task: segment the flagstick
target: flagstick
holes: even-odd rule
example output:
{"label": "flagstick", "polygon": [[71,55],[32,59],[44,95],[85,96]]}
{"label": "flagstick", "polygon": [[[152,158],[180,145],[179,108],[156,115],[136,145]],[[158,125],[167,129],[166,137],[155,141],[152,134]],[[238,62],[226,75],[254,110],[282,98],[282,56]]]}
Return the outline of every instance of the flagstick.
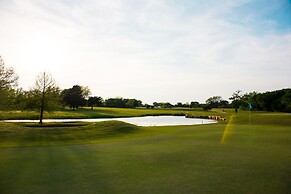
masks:
{"label": "flagstick", "polygon": [[251,127],[251,112],[252,106],[249,102],[249,130]]}
{"label": "flagstick", "polygon": [[249,130],[251,127],[251,107],[249,110]]}
{"label": "flagstick", "polygon": [[249,109],[249,129],[251,129],[251,109]]}

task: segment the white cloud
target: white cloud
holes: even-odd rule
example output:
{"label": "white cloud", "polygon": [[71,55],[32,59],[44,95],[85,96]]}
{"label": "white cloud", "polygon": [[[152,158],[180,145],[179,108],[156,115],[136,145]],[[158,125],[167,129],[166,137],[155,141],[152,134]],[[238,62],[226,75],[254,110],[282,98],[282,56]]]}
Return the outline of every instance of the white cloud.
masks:
{"label": "white cloud", "polygon": [[[34,76],[45,69],[50,71],[63,88],[71,87],[73,84],[88,85],[94,94],[109,97],[119,96],[128,97],[135,97],[150,103],[154,101],[185,101],[197,100],[202,102],[212,95],[221,95],[227,99],[236,89],[242,89],[246,92],[253,90],[269,90],[290,86],[291,51],[291,33],[271,31],[263,34],[257,34],[258,30],[254,28],[256,21],[255,17],[257,13],[252,13],[240,15],[234,11],[241,7],[253,1],[208,1],[204,4],[199,1],[183,1],[171,4],[170,1],[74,1],[40,1],[2,1],[0,11],[0,22],[5,28],[0,28],[0,51],[8,65],[13,66],[21,77],[21,84],[24,88],[34,83]],[[277,25],[259,20],[258,23],[268,25],[272,28]]]}

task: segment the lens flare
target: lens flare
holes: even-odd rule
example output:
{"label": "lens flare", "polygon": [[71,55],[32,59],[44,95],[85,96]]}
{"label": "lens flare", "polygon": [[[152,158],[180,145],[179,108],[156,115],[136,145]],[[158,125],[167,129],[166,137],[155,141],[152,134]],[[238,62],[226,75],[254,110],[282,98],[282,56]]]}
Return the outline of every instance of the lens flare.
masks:
{"label": "lens flare", "polygon": [[231,115],[231,116],[225,128],[223,135],[221,139],[221,144],[224,144],[226,141],[231,132],[232,126],[232,122],[234,115]]}

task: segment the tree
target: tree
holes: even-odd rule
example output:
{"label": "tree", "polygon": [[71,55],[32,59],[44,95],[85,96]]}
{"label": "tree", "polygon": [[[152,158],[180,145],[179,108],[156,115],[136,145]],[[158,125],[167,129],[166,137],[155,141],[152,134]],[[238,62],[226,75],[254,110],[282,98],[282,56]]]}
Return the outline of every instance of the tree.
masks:
{"label": "tree", "polygon": [[108,107],[126,108],[132,108],[141,107],[143,106],[142,101],[135,99],[126,99],[119,97],[115,98],[110,98],[105,100],[104,105]]}
{"label": "tree", "polygon": [[249,92],[251,93],[247,93],[241,96],[240,105],[241,109],[243,110],[248,109],[248,111],[251,103],[252,110],[253,109],[257,109],[258,105],[256,99],[257,93],[255,92]]}
{"label": "tree", "polygon": [[138,103],[139,102],[135,99],[129,99],[127,100],[126,101],[125,106],[128,108],[132,108],[137,107]]}
{"label": "tree", "polygon": [[87,100],[89,93],[90,95],[90,91],[88,87],[78,86],[80,85],[75,85],[71,88],[63,90],[61,94],[62,100],[63,105],[67,105],[74,110],[79,107],[81,106],[85,106],[86,104],[86,98]]}
{"label": "tree", "polygon": [[253,104],[253,108],[257,110],[271,111],[290,112],[291,112],[291,90],[290,88],[288,89],[283,89],[269,92],[261,93],[256,93],[253,97],[252,95],[251,103]]}
{"label": "tree", "polygon": [[202,105],[204,111],[208,111],[212,109],[212,107],[208,104],[204,104],[206,105]]}
{"label": "tree", "polygon": [[95,96],[93,97],[89,97],[88,102],[88,106],[90,106],[93,111],[93,107],[96,106],[100,106],[101,105],[103,100],[101,99],[103,98]]}
{"label": "tree", "polygon": [[11,102],[12,96],[11,96],[14,92],[13,88],[17,86],[18,84],[18,77],[15,73],[12,67],[8,68],[5,67],[4,62],[4,61],[0,55],[0,110],[3,109],[5,109],[11,106]]}
{"label": "tree", "polygon": [[235,111],[237,114],[239,106],[241,102],[242,97],[240,93],[241,93],[241,90],[237,90],[237,91],[233,93],[231,97],[228,99],[232,100],[232,105],[234,109],[235,107]]}
{"label": "tree", "polygon": [[199,102],[194,101],[193,103],[193,100],[190,104],[190,108],[199,108],[200,106]]}
{"label": "tree", "polygon": [[160,104],[161,108],[171,108],[174,106],[169,102],[161,102]]}
{"label": "tree", "polygon": [[210,97],[210,98],[206,100],[206,104],[212,108],[217,108],[221,105],[220,104],[223,100],[221,96],[212,96],[214,97]]}
{"label": "tree", "polygon": [[0,110],[12,110],[14,107],[15,91],[14,89],[3,89],[1,90],[0,91]]}
{"label": "tree", "polygon": [[52,74],[46,73],[48,72],[43,72],[38,75],[36,80],[35,85],[31,92],[33,97],[37,100],[35,105],[37,109],[38,107],[40,111],[40,117],[39,124],[43,124],[43,115],[44,111],[48,111],[54,109],[55,105],[59,103],[59,91],[60,91],[51,75]]}
{"label": "tree", "polygon": [[0,91],[4,89],[10,89],[18,85],[18,78],[19,78],[15,73],[13,68],[12,67],[8,68],[5,68],[4,61],[0,55]]}
{"label": "tree", "polygon": [[79,86],[81,87],[82,95],[84,99],[88,99],[88,98],[91,93],[91,92],[88,86]]}
{"label": "tree", "polygon": [[158,102],[153,102],[153,106],[156,108],[158,108],[160,106]]}
{"label": "tree", "polygon": [[219,104],[219,107],[222,108],[229,108],[230,106],[228,101],[226,100],[221,100]]}
{"label": "tree", "polygon": [[285,94],[281,99],[282,104],[285,106],[284,109],[285,112],[291,112],[291,90],[286,90],[286,93]]}
{"label": "tree", "polygon": [[22,88],[18,88],[20,89],[15,90],[14,94],[13,109],[20,110],[24,110],[26,108],[27,100],[27,93],[29,92],[25,92]]}
{"label": "tree", "polygon": [[105,106],[110,107],[115,107],[120,108],[125,107],[125,104],[123,98],[119,98],[119,97],[117,98],[110,98],[105,100]]}
{"label": "tree", "polygon": [[183,107],[190,108],[190,106],[189,102],[185,102],[187,103],[183,104]]}

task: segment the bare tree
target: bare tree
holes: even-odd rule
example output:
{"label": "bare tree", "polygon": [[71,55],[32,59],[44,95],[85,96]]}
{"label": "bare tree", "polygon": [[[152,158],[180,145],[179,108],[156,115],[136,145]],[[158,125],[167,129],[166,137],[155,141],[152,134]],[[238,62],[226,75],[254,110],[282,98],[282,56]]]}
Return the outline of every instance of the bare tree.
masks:
{"label": "bare tree", "polygon": [[43,122],[43,116],[45,109],[48,109],[48,101],[53,99],[51,98],[47,98],[48,95],[57,94],[59,94],[59,89],[56,85],[55,81],[50,74],[44,71],[44,72],[39,74],[37,77],[35,85],[34,91],[40,98],[40,108],[39,106],[40,112],[40,117],[39,124],[42,124]]}

